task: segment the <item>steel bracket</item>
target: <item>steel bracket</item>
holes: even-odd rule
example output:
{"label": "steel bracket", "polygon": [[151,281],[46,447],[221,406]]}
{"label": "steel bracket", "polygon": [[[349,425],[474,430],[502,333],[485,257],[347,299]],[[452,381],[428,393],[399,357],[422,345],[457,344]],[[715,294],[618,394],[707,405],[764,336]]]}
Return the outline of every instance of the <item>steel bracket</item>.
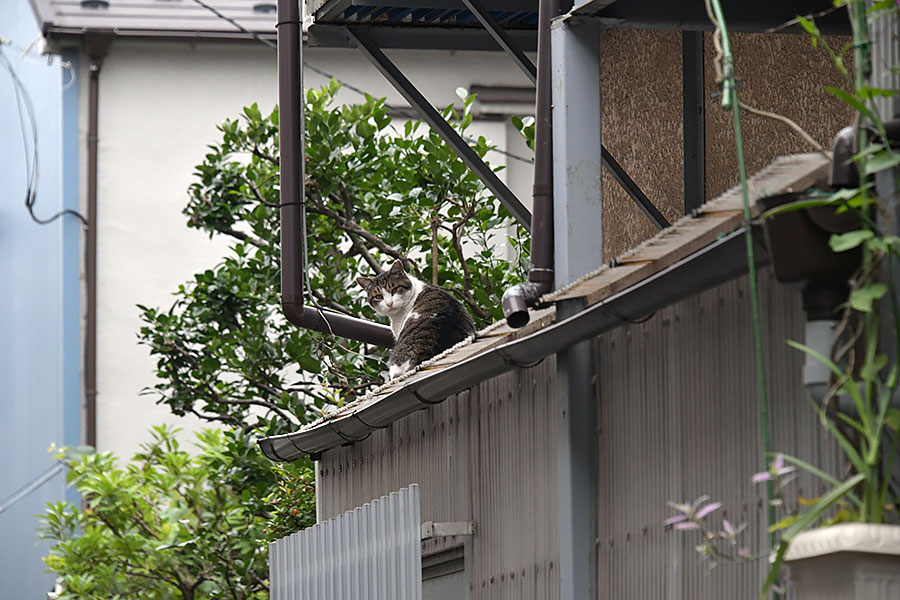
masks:
{"label": "steel bracket", "polygon": [[473,14],[501,47],[529,79],[535,85],[537,78],[537,71],[535,66],[511,37],[493,18],[479,0],[461,0],[464,4]]}
{"label": "steel bracket", "polygon": [[344,26],[343,30],[351,44],[361,51],[393,86],[456,153],[459,157],[476,175],[527,231],[531,232],[531,213],[494,172],[402,73],[375,43],[369,35],[360,28]]}
{"label": "steel bracket", "polygon": [[444,537],[470,535],[474,535],[475,531],[475,527],[474,522],[440,522],[426,521],[421,524],[421,539],[425,540],[437,537]]}

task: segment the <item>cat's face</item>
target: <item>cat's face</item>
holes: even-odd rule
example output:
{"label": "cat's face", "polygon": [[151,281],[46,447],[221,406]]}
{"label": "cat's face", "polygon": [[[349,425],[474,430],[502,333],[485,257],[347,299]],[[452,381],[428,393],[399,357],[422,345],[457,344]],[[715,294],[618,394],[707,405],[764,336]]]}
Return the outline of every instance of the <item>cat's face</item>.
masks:
{"label": "cat's face", "polygon": [[403,269],[402,264],[398,259],[387,272],[380,274],[373,278],[367,277],[358,277],[357,282],[366,290],[369,303],[375,311],[383,315],[390,316],[403,313],[410,308],[414,298],[412,281]]}

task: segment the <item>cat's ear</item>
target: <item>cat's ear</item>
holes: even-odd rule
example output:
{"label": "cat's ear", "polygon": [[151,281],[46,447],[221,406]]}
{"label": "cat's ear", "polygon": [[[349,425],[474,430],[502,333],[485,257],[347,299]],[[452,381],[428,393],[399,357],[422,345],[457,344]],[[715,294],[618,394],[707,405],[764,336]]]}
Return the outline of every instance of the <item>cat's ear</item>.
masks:
{"label": "cat's ear", "polygon": [[405,273],[403,266],[402,261],[398,259],[392,265],[390,269],[390,274],[396,274]]}
{"label": "cat's ear", "polygon": [[374,280],[373,278],[360,276],[356,278],[357,283],[363,288],[367,290]]}

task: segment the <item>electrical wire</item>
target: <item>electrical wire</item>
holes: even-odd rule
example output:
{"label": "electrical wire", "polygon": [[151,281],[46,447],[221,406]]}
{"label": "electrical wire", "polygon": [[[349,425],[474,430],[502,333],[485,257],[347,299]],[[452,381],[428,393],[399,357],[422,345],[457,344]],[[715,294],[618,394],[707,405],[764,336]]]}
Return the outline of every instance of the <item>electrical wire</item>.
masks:
{"label": "electrical wire", "polygon": [[[276,44],[249,30],[233,19],[228,17],[201,0],[192,0],[197,4],[213,13],[217,17],[226,21],[243,33],[247,34],[257,41],[272,49],[277,49]],[[326,78],[335,80],[343,87],[364,97],[369,96],[375,96],[358,87],[351,84],[324,70],[304,62],[303,67]],[[533,159],[529,159],[501,149],[494,148],[488,151],[494,152],[525,163],[533,164]],[[384,104],[385,108],[398,113],[407,118],[416,118],[409,107],[400,107]],[[468,136],[467,141],[471,143],[474,139]]]}
{"label": "electrical wire", "polygon": [[[34,208],[37,194],[39,174],[38,133],[34,107],[31,97],[26,87],[18,76],[3,47],[7,43],[0,43],[0,66],[9,73],[13,84],[17,111],[22,137],[25,161],[26,180],[25,205],[32,220],[41,225],[49,224],[66,214],[76,216],[85,226],[89,225],[86,218],[77,211],[72,209],[64,209],[47,218],[38,217],[35,213]],[[29,149],[29,137],[32,144]]]}

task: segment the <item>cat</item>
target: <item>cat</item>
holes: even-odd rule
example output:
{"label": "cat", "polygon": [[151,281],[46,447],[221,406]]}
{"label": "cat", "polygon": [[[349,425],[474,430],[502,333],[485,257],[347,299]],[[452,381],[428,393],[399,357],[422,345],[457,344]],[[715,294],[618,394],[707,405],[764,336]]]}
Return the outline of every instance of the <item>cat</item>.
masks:
{"label": "cat", "polygon": [[388,380],[404,374],[423,362],[439,354],[475,333],[474,321],[461,302],[445,289],[425,283],[407,274],[404,269],[401,260],[396,260],[389,270],[374,277],[357,277],[356,281],[366,291],[369,303],[376,312],[389,317],[395,340],[388,362]]}

